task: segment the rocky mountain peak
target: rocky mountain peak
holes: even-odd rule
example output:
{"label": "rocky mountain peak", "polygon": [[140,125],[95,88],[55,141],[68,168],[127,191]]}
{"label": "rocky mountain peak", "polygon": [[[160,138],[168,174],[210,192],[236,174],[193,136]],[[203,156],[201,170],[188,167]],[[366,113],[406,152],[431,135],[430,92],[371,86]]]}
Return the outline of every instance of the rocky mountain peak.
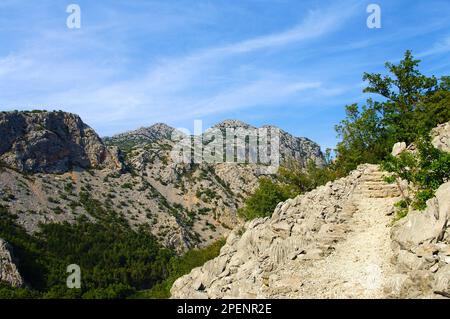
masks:
{"label": "rocky mountain peak", "polygon": [[0,134],[2,138],[0,142],[0,160],[10,166],[24,172],[38,172],[63,173],[75,167],[86,168],[98,168],[106,166],[114,167],[115,163],[111,159],[112,155],[94,130],[84,123],[78,115],[59,111],[15,111],[0,113]]}
{"label": "rocky mountain peak", "polygon": [[[299,162],[302,166],[306,166],[307,162],[311,160],[319,166],[323,166],[325,163],[325,159],[319,145],[308,138],[302,137],[297,137],[273,125],[265,125],[261,128],[266,128],[271,132],[274,130],[279,130],[280,134],[280,148],[281,162],[292,160]],[[227,119],[213,126],[212,128],[218,128],[222,130],[229,128],[236,128],[238,127],[246,129],[254,129],[255,127],[239,120]]]}
{"label": "rocky mountain peak", "polygon": [[176,129],[164,123],[157,123],[147,127],[142,127],[136,130],[126,132],[115,135],[111,137],[105,137],[104,140],[106,144],[111,145],[124,145],[132,146],[144,143],[151,143],[162,140],[170,140],[173,133]]}
{"label": "rocky mountain peak", "polygon": [[244,122],[239,120],[231,119],[227,119],[225,120],[220,122],[214,125],[212,128],[224,129],[231,128],[242,128],[246,129],[251,128],[256,128]]}

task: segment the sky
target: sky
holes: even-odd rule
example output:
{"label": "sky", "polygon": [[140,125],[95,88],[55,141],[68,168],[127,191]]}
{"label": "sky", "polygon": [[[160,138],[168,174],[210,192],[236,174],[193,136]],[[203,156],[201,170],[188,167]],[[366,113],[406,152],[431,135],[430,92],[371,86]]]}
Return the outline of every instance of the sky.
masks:
{"label": "sky", "polygon": [[[385,73],[384,62],[398,62],[408,48],[421,60],[421,71],[428,75],[450,75],[450,0],[325,1],[269,0],[145,0],[70,0],[0,0],[0,110],[24,110],[37,109],[62,110],[78,114],[103,137],[160,122],[179,128],[193,129],[194,120],[202,120],[204,129],[224,119],[238,119],[256,126],[268,124],[275,125],[297,136],[305,136],[319,143],[323,149],[335,146],[337,139],[334,127],[345,115],[345,105],[364,102],[370,95],[363,93],[362,73]],[[71,4],[77,4],[81,10],[81,28],[68,28],[66,8]],[[366,9],[373,2],[381,7],[381,28],[368,28],[366,21],[370,14]]]}

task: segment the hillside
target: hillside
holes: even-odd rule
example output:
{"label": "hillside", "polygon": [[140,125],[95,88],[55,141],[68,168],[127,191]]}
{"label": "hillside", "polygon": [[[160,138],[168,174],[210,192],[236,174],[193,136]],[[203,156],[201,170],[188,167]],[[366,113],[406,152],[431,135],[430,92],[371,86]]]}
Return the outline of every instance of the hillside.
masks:
{"label": "hillside", "polygon": [[[40,222],[46,224],[66,221],[73,222],[83,214],[93,221],[98,218],[92,210],[92,204],[108,211],[113,211],[127,220],[132,227],[146,226],[164,246],[180,252],[196,246],[207,246],[225,235],[240,222],[236,212],[243,204],[244,198],[255,189],[262,172],[260,165],[227,163],[205,164],[174,163],[170,155],[174,142],[170,139],[174,129],[164,124],[159,124],[114,136],[103,140],[76,115],[62,112],[35,111],[31,112],[4,112],[0,114],[0,131],[4,137],[0,143],[0,158],[2,165],[0,173],[0,204],[8,208],[10,212],[17,216],[17,222],[30,233],[38,231]],[[318,145],[304,138],[296,138],[283,131],[283,151],[304,164],[309,158],[322,164],[323,156]],[[230,122],[224,121],[217,126],[228,127]]]}

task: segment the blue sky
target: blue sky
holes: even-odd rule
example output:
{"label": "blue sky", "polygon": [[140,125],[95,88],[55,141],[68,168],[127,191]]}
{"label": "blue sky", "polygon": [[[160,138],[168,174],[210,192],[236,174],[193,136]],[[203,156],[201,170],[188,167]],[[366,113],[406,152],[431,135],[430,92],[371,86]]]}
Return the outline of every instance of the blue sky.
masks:
{"label": "blue sky", "polygon": [[[135,0],[73,1],[49,0],[34,1],[22,0],[0,0],[0,109],[60,109],[78,114],[103,136],[150,125],[156,122],[165,122],[172,126],[192,129],[194,119],[202,119],[206,127],[224,119],[235,118],[257,125],[274,124],[295,135],[309,137],[325,147],[333,147],[337,141],[334,127],[344,115],[344,105],[363,101],[370,96],[363,94],[362,72],[383,72],[385,61],[398,61],[407,48],[423,60],[421,68],[425,74],[450,75],[450,0],[326,1],[270,0],[179,0],[151,1]],[[371,3],[379,4],[382,11],[382,29],[368,29],[366,7]],[[66,7],[74,2],[81,7],[81,29],[68,29]]]}

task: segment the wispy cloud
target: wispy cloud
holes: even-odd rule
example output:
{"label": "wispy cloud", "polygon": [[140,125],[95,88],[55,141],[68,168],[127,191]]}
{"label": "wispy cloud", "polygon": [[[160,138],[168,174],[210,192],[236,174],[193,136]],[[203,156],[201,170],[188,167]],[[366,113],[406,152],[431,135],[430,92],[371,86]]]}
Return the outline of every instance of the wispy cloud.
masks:
{"label": "wispy cloud", "polygon": [[[131,2],[112,1],[107,3],[79,0],[82,7],[82,30],[65,29],[65,5],[51,0],[36,3],[24,0],[5,0],[0,2],[0,105],[2,109],[40,108],[61,109],[80,114],[84,120],[104,135],[163,121],[173,125],[188,125],[194,117],[209,121],[232,116],[247,120],[255,119],[263,108],[268,122],[282,118],[284,130],[311,127],[309,136],[314,138],[316,126],[331,128],[327,133],[334,137],[333,126],[343,115],[343,105],[363,100],[360,84],[362,72],[383,72],[383,63],[401,57],[405,49],[412,49],[432,61],[431,70],[437,63],[445,73],[445,55],[450,49],[448,34],[449,24],[443,0],[431,0],[433,4],[412,4],[406,0],[391,1],[381,0],[383,29],[370,31],[366,26],[366,2],[357,0],[309,1],[284,0],[275,2],[244,0],[238,2],[220,1],[200,1],[193,3],[187,0]],[[326,107],[327,112],[319,114]]]}
{"label": "wispy cloud", "polygon": [[430,49],[424,51],[419,54],[418,53],[418,57],[425,57],[437,54],[441,54],[445,53],[450,52],[450,36],[448,36],[443,39],[440,40],[433,45]]}
{"label": "wispy cloud", "polygon": [[[233,63],[238,55],[247,55],[254,52],[269,49],[281,49],[292,44],[300,44],[306,41],[316,39],[334,31],[351,15],[351,11],[318,10],[308,12],[303,21],[286,30],[256,37],[224,45],[205,48],[181,57],[164,58],[150,65],[147,69],[132,76],[113,81],[114,75],[122,71],[113,64],[102,65],[94,56],[89,60],[82,60],[70,55],[70,50],[75,44],[78,49],[97,47],[102,50],[104,45],[93,33],[80,33],[68,38],[66,34],[48,31],[41,35],[40,42],[58,43],[57,47],[43,47],[38,43],[27,47],[27,53],[12,54],[0,60],[0,87],[7,87],[14,81],[16,86],[21,85],[30,90],[20,97],[4,96],[5,101],[14,101],[21,106],[42,106],[59,107],[79,113],[95,126],[105,125],[122,127],[126,123],[132,123],[146,118],[150,122],[157,120],[173,120],[181,118],[197,117],[274,102],[307,90],[312,91],[321,87],[321,83],[297,76],[286,75],[276,72],[270,72],[250,66],[246,68]],[[106,52],[111,52],[114,48],[106,48]],[[60,56],[65,59],[58,62]],[[93,82],[84,82],[90,78]]]}

